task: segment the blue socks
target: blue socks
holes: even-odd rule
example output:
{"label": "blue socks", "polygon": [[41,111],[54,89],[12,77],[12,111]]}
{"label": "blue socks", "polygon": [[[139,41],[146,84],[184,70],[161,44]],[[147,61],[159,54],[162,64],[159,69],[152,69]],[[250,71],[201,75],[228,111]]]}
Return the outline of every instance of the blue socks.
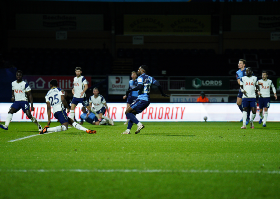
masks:
{"label": "blue socks", "polygon": [[[131,122],[136,124],[140,123],[139,122],[135,115],[131,113],[127,113],[126,116],[129,120],[130,119]],[[129,121],[129,123],[130,123],[130,122]]]}

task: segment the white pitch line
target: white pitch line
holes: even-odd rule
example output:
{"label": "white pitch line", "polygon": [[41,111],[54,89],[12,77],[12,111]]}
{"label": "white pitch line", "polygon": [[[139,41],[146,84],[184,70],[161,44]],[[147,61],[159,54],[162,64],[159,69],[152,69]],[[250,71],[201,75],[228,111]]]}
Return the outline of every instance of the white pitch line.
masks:
{"label": "white pitch line", "polygon": [[243,174],[280,174],[280,171],[265,171],[235,170],[148,170],[128,169],[95,169],[91,170],[83,169],[21,169],[17,170],[9,169],[6,170],[0,169],[0,172],[5,172],[24,173],[35,172],[40,173],[44,173],[63,172],[84,173],[222,173]]}
{"label": "white pitch line", "polygon": [[[19,141],[25,139],[26,139],[40,135],[43,135],[41,134],[36,134],[32,135],[20,138],[8,141],[9,142],[14,142]],[[48,132],[50,133],[46,133],[49,134],[54,132]]]}

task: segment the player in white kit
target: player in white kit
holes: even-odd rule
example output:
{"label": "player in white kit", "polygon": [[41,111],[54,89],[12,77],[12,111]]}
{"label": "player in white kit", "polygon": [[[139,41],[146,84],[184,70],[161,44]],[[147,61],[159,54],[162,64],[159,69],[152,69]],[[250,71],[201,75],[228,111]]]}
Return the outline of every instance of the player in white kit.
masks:
{"label": "player in white kit", "polygon": [[[94,113],[98,120],[96,121],[95,122],[96,125],[103,124],[103,121],[101,123],[101,120],[102,118],[106,120],[104,122],[106,122],[107,121],[109,124],[114,125],[114,123],[112,119],[110,119],[108,106],[107,105],[105,98],[101,95],[100,96],[98,88],[94,88],[93,91],[93,95],[89,99],[90,107],[92,107],[91,110]],[[108,117],[105,116],[104,113],[105,115],[106,109],[108,112]],[[91,106],[93,105],[94,107]]]}
{"label": "player in white kit", "polygon": [[[44,134],[50,132],[55,132],[66,131],[68,128],[68,123],[72,125],[74,127],[79,130],[85,131],[90,134],[94,134],[97,132],[94,130],[90,130],[83,127],[79,124],[75,122],[70,118],[69,119],[67,115],[65,109],[66,107],[68,114],[70,110],[64,96],[64,92],[59,88],[57,88],[58,82],[57,84],[57,80],[52,80],[50,81],[50,85],[51,89],[50,89],[45,97],[46,103],[47,105],[48,123],[40,133],[40,134]],[[51,107],[53,107],[53,110],[54,116],[61,124],[61,126],[54,127],[50,128],[51,120]]]}
{"label": "player in white kit", "polygon": [[[8,130],[8,127],[12,119],[14,113],[18,112],[21,109],[25,112],[28,118],[38,126],[39,131],[43,129],[42,128],[41,125],[37,122],[36,118],[31,115],[31,112],[32,111],[34,111],[33,102],[33,97],[31,93],[31,89],[28,84],[28,83],[22,80],[23,72],[19,70],[16,72],[16,76],[17,80],[13,81],[12,84],[12,97],[11,101],[15,102],[11,105],[5,124],[5,125],[0,124],[0,128],[5,129],[3,130]],[[27,95],[28,97],[31,105],[31,111],[30,111],[30,107],[28,102]]]}
{"label": "player in white kit", "polygon": [[250,122],[251,126],[250,128],[254,128],[253,120],[255,119],[256,113],[256,103],[257,105],[256,98],[256,91],[259,91],[259,87],[257,82],[257,78],[256,76],[252,76],[252,72],[253,74],[251,67],[246,68],[246,72],[247,76],[242,77],[240,83],[240,87],[241,91],[243,94],[242,98],[243,116],[243,126],[240,128],[245,129],[246,129],[247,108],[251,106],[252,114]]}
{"label": "player in white kit", "polygon": [[85,93],[88,88],[88,83],[84,76],[81,76],[82,72],[82,71],[81,67],[76,67],[75,70],[76,76],[74,79],[73,84],[74,86],[72,90],[73,95],[73,99],[71,105],[70,115],[69,117],[74,120],[75,112],[75,107],[80,103],[82,103],[84,107],[86,107],[90,112],[91,110],[88,101],[86,98],[86,94]]}
{"label": "player in white kit", "polygon": [[[268,109],[270,106],[270,89],[271,87],[274,94],[275,99],[277,100],[276,90],[274,86],[274,85],[270,79],[267,79],[268,76],[267,71],[263,71],[262,74],[262,79],[257,81],[260,86],[260,90],[258,93],[259,97],[259,101],[260,119],[259,123],[260,125],[263,121],[263,127],[266,127],[266,123],[268,114]],[[263,113],[264,111],[264,115]]]}

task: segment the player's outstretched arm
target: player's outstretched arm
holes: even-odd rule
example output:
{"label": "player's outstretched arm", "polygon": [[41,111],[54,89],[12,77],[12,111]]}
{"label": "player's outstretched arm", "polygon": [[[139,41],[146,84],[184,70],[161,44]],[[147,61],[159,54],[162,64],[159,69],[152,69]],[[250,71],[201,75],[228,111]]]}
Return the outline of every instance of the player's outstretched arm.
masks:
{"label": "player's outstretched arm", "polygon": [[127,97],[129,93],[133,91],[135,91],[142,90],[144,86],[143,84],[139,84],[134,88],[126,91],[126,95]]}
{"label": "player's outstretched arm", "polygon": [[34,111],[33,102],[33,97],[31,91],[28,91],[27,94],[28,97],[31,105],[31,111]]}

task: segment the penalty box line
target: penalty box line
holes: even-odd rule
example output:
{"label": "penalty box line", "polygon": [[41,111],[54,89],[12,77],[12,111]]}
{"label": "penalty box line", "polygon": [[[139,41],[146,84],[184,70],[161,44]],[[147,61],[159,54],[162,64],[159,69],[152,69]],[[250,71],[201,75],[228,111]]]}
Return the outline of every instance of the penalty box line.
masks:
{"label": "penalty box line", "polygon": [[[16,139],[8,141],[9,142],[14,142],[26,139],[41,135],[44,135],[42,134],[33,134],[35,135],[31,135]],[[54,133],[55,132],[50,132],[46,134]]]}
{"label": "penalty box line", "polygon": [[280,174],[280,171],[263,171],[243,170],[192,170],[194,169],[188,170],[158,170],[156,169],[152,170],[126,169],[94,169],[90,170],[86,169],[9,169],[3,170],[5,169],[0,169],[0,172],[4,172],[23,173],[56,173],[54,172],[61,173],[71,172],[74,173],[208,173],[213,174],[217,173],[228,174]]}

